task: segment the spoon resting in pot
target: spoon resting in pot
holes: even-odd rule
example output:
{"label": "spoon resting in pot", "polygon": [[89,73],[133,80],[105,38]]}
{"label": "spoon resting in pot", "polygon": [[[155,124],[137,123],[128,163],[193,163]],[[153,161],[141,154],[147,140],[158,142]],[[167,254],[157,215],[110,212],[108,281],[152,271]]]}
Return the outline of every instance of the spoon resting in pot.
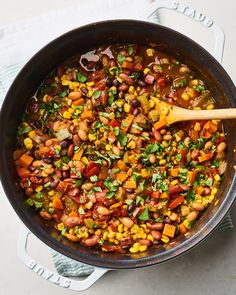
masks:
{"label": "spoon resting in pot", "polygon": [[150,97],[155,103],[155,107],[159,114],[159,119],[154,125],[154,129],[159,129],[171,124],[178,122],[184,121],[195,120],[209,120],[232,119],[236,119],[236,108],[221,109],[209,110],[191,110],[172,105],[168,103],[162,101],[155,97]]}

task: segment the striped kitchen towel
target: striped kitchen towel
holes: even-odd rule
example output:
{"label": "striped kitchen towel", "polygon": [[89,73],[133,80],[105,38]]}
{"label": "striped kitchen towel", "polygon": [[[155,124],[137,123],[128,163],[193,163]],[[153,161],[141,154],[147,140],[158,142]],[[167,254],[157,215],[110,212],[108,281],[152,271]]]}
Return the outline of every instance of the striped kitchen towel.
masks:
{"label": "striped kitchen towel", "polygon": [[[151,0],[90,0],[77,3],[77,5],[56,11],[51,12],[42,16],[35,17],[29,20],[19,22],[12,25],[0,28],[0,106],[10,85],[17,74],[28,59],[43,46],[53,39],[65,32],[74,28],[91,22],[108,19],[120,19],[125,18],[142,19],[142,13],[146,7],[150,4]],[[94,267],[80,263],[62,255],[52,250],[52,258],[56,269],[59,274],[66,276],[81,276],[88,275],[93,272]],[[229,213],[221,223],[217,229],[218,230],[228,229],[233,227]],[[158,22],[158,15],[153,15],[151,21]],[[4,194],[0,184],[0,193]]]}

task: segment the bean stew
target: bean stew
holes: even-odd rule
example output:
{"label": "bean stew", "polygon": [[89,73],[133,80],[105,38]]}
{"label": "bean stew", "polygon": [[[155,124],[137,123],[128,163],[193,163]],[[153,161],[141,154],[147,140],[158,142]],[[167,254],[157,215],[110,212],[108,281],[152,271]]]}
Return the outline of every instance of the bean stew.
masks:
{"label": "bean stew", "polygon": [[226,148],[224,129],[221,122],[217,120],[183,122],[160,129],[155,128],[159,115],[156,105],[156,97],[171,104],[191,109],[213,109],[215,105],[214,99],[204,82],[185,64],[165,52],[154,47],[146,47],[134,44],[123,45],[117,44],[95,49],[87,53],[73,57],[60,65],[48,75],[28,103],[17,133],[17,146],[14,153],[14,158],[21,186],[25,191],[27,204],[37,211],[58,234],[74,242],[108,252],[132,253],[143,252],[154,245],[169,243],[179,235],[187,235],[189,230],[200,217],[214,199],[226,168],[225,154]]}

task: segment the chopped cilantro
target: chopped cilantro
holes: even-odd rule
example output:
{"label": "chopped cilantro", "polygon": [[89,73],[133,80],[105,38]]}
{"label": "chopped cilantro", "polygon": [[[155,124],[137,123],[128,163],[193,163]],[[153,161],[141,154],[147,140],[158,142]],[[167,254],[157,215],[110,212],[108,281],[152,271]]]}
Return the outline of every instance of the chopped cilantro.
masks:
{"label": "chopped cilantro", "polygon": [[49,182],[48,182],[44,184],[44,188],[46,188],[50,186],[51,184],[50,180]]}
{"label": "chopped cilantro", "polygon": [[42,199],[43,195],[42,192],[38,192],[36,195],[36,196],[38,199]]}
{"label": "chopped cilantro", "polygon": [[121,145],[121,146],[125,146],[128,140],[126,136],[127,135],[125,135],[121,133],[120,132],[118,136],[117,136],[119,141]]}
{"label": "chopped cilantro", "polygon": [[54,213],[54,208],[50,207],[49,206],[48,211],[51,215],[52,214]]}
{"label": "chopped cilantro", "polygon": [[70,158],[66,156],[63,156],[62,159],[64,163],[68,164],[70,160]]}
{"label": "chopped cilantro", "polygon": [[148,206],[147,208],[146,206],[144,210],[138,217],[138,219],[143,221],[147,221],[149,218]]}
{"label": "chopped cilantro", "polygon": [[195,194],[193,190],[191,189],[189,189],[185,198],[188,204],[189,203],[190,203],[194,201],[195,199]]}
{"label": "chopped cilantro", "polygon": [[78,213],[81,215],[85,215],[85,212],[83,208],[81,207],[78,208]]}
{"label": "chopped cilantro", "polygon": [[76,73],[77,82],[78,81],[82,83],[83,83],[87,80],[86,75],[85,77],[82,73],[78,72],[79,73]]}
{"label": "chopped cilantro", "polygon": [[120,128],[118,127],[114,127],[114,132],[116,136],[118,136],[120,131]]}
{"label": "chopped cilantro", "polygon": [[30,198],[28,198],[26,202],[29,206],[33,206],[34,204],[34,200]]}
{"label": "chopped cilantro", "polygon": [[182,156],[179,152],[176,156],[176,160],[179,161],[182,159]]}
{"label": "chopped cilantro", "polygon": [[126,199],[125,202],[125,204],[129,205],[134,201],[131,199]]}
{"label": "chopped cilantro", "polygon": [[61,98],[63,98],[67,96],[67,92],[65,91],[64,91],[60,93],[59,96]]}
{"label": "chopped cilantro", "polygon": [[117,56],[117,60],[121,65],[126,59],[126,57],[122,55],[118,54]]}
{"label": "chopped cilantro", "polygon": [[17,131],[17,133],[19,136],[29,132],[29,131],[32,129],[28,126],[24,127],[19,127]]}
{"label": "chopped cilantro", "polygon": [[101,93],[101,91],[100,90],[96,90],[93,94],[93,96],[96,100],[97,99],[100,97]]}
{"label": "chopped cilantro", "polygon": [[36,208],[42,208],[43,204],[42,202],[38,202],[34,201],[34,204]]}
{"label": "chopped cilantro", "polygon": [[111,199],[115,194],[115,192],[111,191],[106,193],[106,198]]}
{"label": "chopped cilantro", "polygon": [[98,192],[102,192],[102,191],[101,187],[93,187],[93,191]]}
{"label": "chopped cilantro", "polygon": [[93,182],[99,181],[98,180],[98,179],[97,175],[94,175],[90,177],[90,181]]}

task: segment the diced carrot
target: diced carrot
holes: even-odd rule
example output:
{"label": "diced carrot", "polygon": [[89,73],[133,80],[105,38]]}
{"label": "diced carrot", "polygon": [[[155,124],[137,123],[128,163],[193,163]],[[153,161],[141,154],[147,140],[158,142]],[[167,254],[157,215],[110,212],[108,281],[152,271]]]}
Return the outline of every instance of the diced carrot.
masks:
{"label": "diced carrot", "polygon": [[167,119],[164,117],[158,121],[154,124],[154,128],[157,130],[167,125]]}
{"label": "diced carrot", "polygon": [[126,170],[127,166],[125,164],[122,160],[119,160],[117,163],[117,167],[121,170]]}
{"label": "diced carrot", "polygon": [[148,178],[149,175],[147,170],[145,169],[141,169],[141,175],[143,179],[144,177],[144,179]]}
{"label": "diced carrot", "polygon": [[73,104],[76,106],[79,106],[84,104],[85,100],[82,98],[79,99],[74,101],[73,100]]}
{"label": "diced carrot", "polygon": [[81,120],[83,120],[87,119],[91,121],[94,119],[93,111],[91,110],[85,110],[87,111],[83,111],[81,114]]}
{"label": "diced carrot", "polygon": [[79,161],[81,158],[83,154],[84,150],[85,149],[81,149],[76,153],[74,154],[73,159],[74,160]]}
{"label": "diced carrot", "polygon": [[157,198],[155,199],[160,198],[161,193],[159,192],[161,191],[153,191],[151,196],[153,197],[151,198]]}
{"label": "diced carrot", "polygon": [[29,177],[31,174],[31,173],[28,169],[20,167],[18,167],[17,170],[18,175],[23,178]]}
{"label": "diced carrot", "polygon": [[187,174],[187,179],[189,183],[190,186],[192,186],[197,176],[198,172],[196,171],[188,171]]}
{"label": "diced carrot", "polygon": [[203,188],[205,187],[199,186],[198,185],[196,192],[198,195],[202,195],[205,189]]}
{"label": "diced carrot", "polygon": [[23,154],[17,162],[19,166],[26,168],[28,168],[34,159],[34,158],[26,154]]}
{"label": "diced carrot", "polygon": [[181,169],[177,168],[174,168],[170,170],[169,171],[170,176],[175,177],[177,177],[179,174],[179,170]]}
{"label": "diced carrot", "polygon": [[202,132],[202,137],[207,139],[211,137],[217,130],[217,125],[215,124],[211,121],[207,121],[204,125],[201,134]]}
{"label": "diced carrot", "polygon": [[77,217],[79,215],[78,212],[74,211],[72,211],[69,213],[69,217]]}
{"label": "diced carrot", "polygon": [[129,189],[135,189],[137,186],[137,184],[135,180],[133,179],[129,179],[131,180],[127,180],[124,184],[124,188]]}
{"label": "diced carrot", "polygon": [[169,204],[168,208],[171,210],[172,210],[181,204],[184,200],[184,196],[180,196],[176,198]]}
{"label": "diced carrot", "polygon": [[176,229],[176,226],[169,224],[165,224],[163,231],[163,235],[165,235],[172,238],[174,237]]}
{"label": "diced carrot", "polygon": [[63,203],[62,203],[60,198],[58,197],[54,197],[53,201],[52,202],[53,209],[54,208],[62,210],[64,208]]}
{"label": "diced carrot", "polygon": [[214,155],[214,153],[210,152],[211,153],[203,154],[202,155],[198,157],[199,162],[201,163],[208,160],[212,159]]}
{"label": "diced carrot", "polygon": [[98,178],[101,180],[105,180],[107,178],[108,174],[108,168],[106,167],[101,167],[101,168]]}
{"label": "diced carrot", "polygon": [[130,62],[126,61],[124,61],[121,66],[122,68],[126,68],[132,70],[133,70],[134,66],[134,64]]}
{"label": "diced carrot", "polygon": [[192,130],[191,128],[190,133],[189,135],[191,139],[195,142],[196,142],[199,137],[198,131],[195,131],[193,128]]}
{"label": "diced carrot", "polygon": [[128,114],[126,118],[122,120],[121,125],[121,129],[125,131],[127,131],[132,123],[133,119],[134,119],[134,115],[130,114]]}
{"label": "diced carrot", "polygon": [[187,229],[183,223],[179,224],[179,230],[181,234],[185,234],[187,231]]}

